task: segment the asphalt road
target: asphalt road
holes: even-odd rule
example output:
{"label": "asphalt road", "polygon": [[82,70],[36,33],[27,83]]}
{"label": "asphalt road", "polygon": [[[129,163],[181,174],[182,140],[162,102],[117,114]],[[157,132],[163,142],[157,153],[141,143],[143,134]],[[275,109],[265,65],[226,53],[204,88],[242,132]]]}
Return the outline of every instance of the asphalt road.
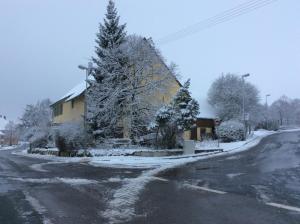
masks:
{"label": "asphalt road", "polygon": [[83,163],[54,164],[49,160],[49,164],[44,160],[29,158],[11,154],[11,151],[0,151],[0,224],[19,224],[23,223],[34,224],[80,224],[107,223],[107,220],[101,215],[101,211],[104,211],[107,203],[113,196],[114,191],[120,188],[122,184],[121,180],[125,178],[134,178],[140,174],[141,170],[134,170],[101,168],[93,167]]}
{"label": "asphalt road", "polygon": [[270,224],[300,224],[300,132],[273,135],[266,138],[256,147],[246,152],[233,155],[209,159],[164,172],[158,176],[166,181],[156,181],[148,184],[136,206],[139,216],[127,223],[150,223],[163,224],[168,223],[177,224],[220,224]]}
{"label": "asphalt road", "polygon": [[[129,219],[119,219],[123,223],[142,224],[146,223],[165,224],[194,224],[220,224],[252,224],[269,223],[300,224],[300,132],[273,135],[265,139],[256,147],[246,152],[204,160],[175,169],[168,170],[160,174],[143,188],[142,183],[147,179],[139,178],[146,170],[116,169],[93,167],[83,163],[59,163],[14,155],[9,151],[0,151],[0,224],[41,224],[66,224],[113,223],[118,220],[118,214],[124,214],[123,218],[129,213]],[[137,190],[136,185],[141,184],[142,191]],[[134,215],[130,212],[129,206],[133,206]],[[118,200],[115,196],[119,194],[122,198]],[[124,200],[129,200],[128,207]],[[103,211],[108,211],[105,218]],[[131,199],[137,196],[137,201]],[[114,205],[119,211],[114,211]],[[128,197],[123,197],[124,192]],[[106,209],[111,205],[111,210]],[[113,216],[108,218],[107,214]]]}

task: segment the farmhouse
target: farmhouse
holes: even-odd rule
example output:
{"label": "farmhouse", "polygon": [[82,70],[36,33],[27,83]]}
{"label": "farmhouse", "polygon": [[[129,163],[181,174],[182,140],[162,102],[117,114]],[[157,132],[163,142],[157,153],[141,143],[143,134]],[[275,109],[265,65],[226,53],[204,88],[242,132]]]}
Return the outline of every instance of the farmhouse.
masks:
{"label": "farmhouse", "polygon": [[[156,88],[157,90],[143,96],[144,101],[150,104],[152,108],[158,109],[164,105],[169,104],[181,86],[181,84],[170,70],[161,57],[156,51],[153,46],[150,40],[143,38],[142,41],[149,47],[155,56],[155,69],[161,71],[160,74],[152,76],[155,81],[162,80],[162,82],[158,82],[161,88]],[[86,98],[85,94],[88,87],[85,81],[83,81],[76,86],[63,96],[51,105],[53,112],[53,124],[58,125],[63,123],[84,121],[85,111],[86,106],[85,98]],[[123,121],[121,125],[123,130],[123,136],[119,137],[128,137],[128,134],[126,126],[127,121]]]}

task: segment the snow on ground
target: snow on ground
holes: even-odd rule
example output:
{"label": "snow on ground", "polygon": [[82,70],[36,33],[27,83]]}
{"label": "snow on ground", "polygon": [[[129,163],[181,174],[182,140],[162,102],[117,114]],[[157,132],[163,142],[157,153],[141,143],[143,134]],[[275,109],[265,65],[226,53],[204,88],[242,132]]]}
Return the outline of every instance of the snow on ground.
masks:
{"label": "snow on ground", "polygon": [[[108,219],[110,224],[121,223],[130,221],[135,215],[135,211],[134,206],[139,197],[139,195],[144,188],[146,184],[153,180],[156,180],[155,176],[164,170],[173,168],[190,163],[220,155],[224,155],[238,152],[249,149],[259,143],[262,138],[274,133],[274,132],[257,131],[246,141],[224,145],[226,149],[223,153],[208,153],[196,156],[180,156],[151,158],[139,157],[131,158],[133,157],[114,157],[110,158],[108,157],[101,159],[97,158],[93,158],[90,164],[99,166],[122,167],[126,166],[131,167],[155,167],[155,168],[143,172],[143,174],[136,178],[130,179],[120,188],[115,192],[106,209],[102,213],[103,216]],[[234,177],[234,173],[231,177]]]}
{"label": "snow on ground", "polygon": [[50,165],[61,164],[65,162],[59,162],[53,161],[55,162],[48,162],[36,164],[31,165],[30,168],[36,171],[41,172],[50,172],[42,167],[44,166],[47,165]]}
{"label": "snow on ground", "polygon": [[254,131],[250,136],[248,136],[247,140],[243,141],[234,142],[226,143],[219,143],[219,145],[217,141],[206,141],[197,143],[196,148],[201,150],[218,149],[223,149],[224,152],[233,151],[238,150],[238,149],[242,151],[243,150],[250,148],[255,145],[259,143],[259,142],[262,138],[275,133],[277,133],[273,131],[259,130],[258,131]]}
{"label": "snow on ground", "polygon": [[33,150],[44,152],[51,152],[49,151],[54,152],[58,152],[59,151],[58,148],[36,148]]}
{"label": "snow on ground", "polygon": [[41,205],[39,201],[33,197],[27,192],[24,192],[25,196],[25,198],[30,204],[34,209],[39,214],[42,216],[43,220],[43,224],[54,224],[50,221],[52,220],[47,219],[44,215],[47,211],[45,207],[42,205]]}
{"label": "snow on ground", "polygon": [[54,178],[42,178],[38,179],[30,178],[10,178],[11,180],[23,182],[30,183],[50,184],[64,183],[67,184],[74,186],[81,185],[86,185],[99,183],[95,180],[91,180],[78,178],[64,178],[56,177]]}
{"label": "snow on ground", "polygon": [[155,178],[156,175],[165,170],[173,168],[189,163],[197,161],[199,158],[190,157],[188,158],[184,158],[177,160],[170,160],[173,162],[166,163],[157,168],[144,171],[143,174],[136,178],[128,179],[122,187],[115,191],[114,196],[113,194],[113,199],[109,201],[108,205],[102,213],[103,216],[108,219],[109,223],[112,224],[121,223],[130,221],[132,217],[136,216],[135,212],[134,205],[138,199],[141,192],[144,188],[146,184],[153,180],[159,180],[159,178]]}
{"label": "snow on ground", "polygon": [[[275,132],[260,130],[255,132],[245,141],[230,143],[221,143],[219,148],[225,150],[222,152],[214,152],[180,156],[160,157],[144,157],[122,156],[122,154],[117,156],[107,156],[113,152],[113,151],[100,157],[82,158],[65,158],[52,156],[38,155],[26,155],[33,157],[47,159],[54,161],[67,163],[70,162],[87,162],[93,166],[121,168],[148,168],[142,174],[136,178],[121,180],[117,178],[109,180],[107,181],[123,181],[124,183],[121,188],[115,191],[112,199],[108,203],[106,210],[102,211],[102,215],[107,218],[109,223],[121,223],[130,221],[135,215],[135,211],[134,206],[146,184],[153,180],[160,181],[155,176],[164,170],[173,168],[201,160],[218,156],[235,154],[235,153],[250,149],[256,145],[265,137],[279,132]],[[68,183],[69,181],[58,179],[47,180],[44,181],[64,182]],[[200,148],[201,149],[208,149],[213,147],[210,145],[203,145],[203,143]],[[282,131],[280,132],[296,131],[300,131],[300,129],[296,129],[292,130]],[[232,174],[227,177],[232,178],[239,174]],[[40,169],[42,172],[42,166],[37,166],[36,169]],[[24,180],[27,181],[36,181],[34,180]],[[199,148],[199,144],[196,146]],[[114,152],[113,155],[117,155]],[[72,182],[75,180],[69,180]]]}
{"label": "snow on ground", "polygon": [[149,151],[149,149],[147,148],[115,148],[111,149],[92,149],[87,151],[90,152],[92,156],[96,157],[105,156],[121,156],[128,155],[132,154],[137,151]]}
{"label": "snow on ground", "polygon": [[138,168],[143,169],[158,168],[163,166],[167,166],[171,165],[176,164],[179,162],[185,162],[194,161],[195,158],[203,157],[208,155],[217,154],[215,153],[201,153],[199,154],[179,156],[157,157],[151,157],[129,156],[113,156],[93,157],[91,158],[89,164],[98,167],[122,168],[131,168],[136,169]]}
{"label": "snow on ground", "polygon": [[0,145],[0,151],[3,150],[12,150],[16,148],[18,146],[5,146],[1,147]]}

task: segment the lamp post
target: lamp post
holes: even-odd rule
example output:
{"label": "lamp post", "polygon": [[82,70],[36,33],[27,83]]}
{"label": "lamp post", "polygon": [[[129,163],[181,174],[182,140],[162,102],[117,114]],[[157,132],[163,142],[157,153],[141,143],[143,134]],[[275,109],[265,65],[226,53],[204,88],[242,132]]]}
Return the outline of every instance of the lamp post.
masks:
{"label": "lamp post", "polygon": [[265,98],[266,96],[266,104],[265,102],[266,108],[266,127],[268,131],[268,125],[269,127],[268,122],[269,116],[268,101],[268,97],[272,96],[270,94],[266,94]]}
{"label": "lamp post", "polygon": [[243,100],[242,111],[242,116],[244,117],[242,117],[245,128],[245,138],[247,134],[247,130],[245,114],[245,78],[250,76],[250,74],[248,73],[246,74],[245,74],[241,76],[243,81],[243,88],[242,86],[243,90],[242,92],[243,96]]}
{"label": "lamp post", "polygon": [[85,83],[86,81],[85,91],[84,108],[84,127],[86,128],[87,112],[87,95],[88,81],[88,77],[91,73],[93,68],[93,66],[92,62],[88,62],[88,66],[87,67],[82,65],[79,65],[78,68],[82,70],[85,70],[86,72],[86,78]]}
{"label": "lamp post", "polygon": [[266,107],[268,107],[268,97],[272,96],[270,95],[272,94],[268,94],[264,97],[266,97]]}

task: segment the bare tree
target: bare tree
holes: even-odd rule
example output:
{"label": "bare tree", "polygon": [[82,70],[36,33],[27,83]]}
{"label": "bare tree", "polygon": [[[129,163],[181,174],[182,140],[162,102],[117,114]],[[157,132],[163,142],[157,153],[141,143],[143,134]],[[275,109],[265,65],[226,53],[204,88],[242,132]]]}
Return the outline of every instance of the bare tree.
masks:
{"label": "bare tree", "polygon": [[252,84],[248,82],[243,82],[242,77],[232,74],[226,74],[228,75],[223,75],[213,82],[209,90],[208,95],[208,101],[215,110],[218,117],[222,120],[229,120],[234,119],[238,120],[242,119],[243,92],[245,90],[245,111],[250,114],[250,118],[256,116],[255,110],[257,110],[259,102],[259,92],[257,88]]}

